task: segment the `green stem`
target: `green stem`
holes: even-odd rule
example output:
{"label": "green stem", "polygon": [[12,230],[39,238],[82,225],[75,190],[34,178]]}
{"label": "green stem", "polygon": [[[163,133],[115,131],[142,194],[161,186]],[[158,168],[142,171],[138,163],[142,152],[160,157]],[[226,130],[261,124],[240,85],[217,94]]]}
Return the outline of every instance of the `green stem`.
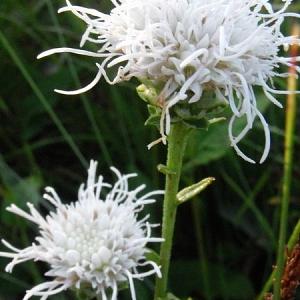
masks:
{"label": "green stem", "polygon": [[[300,219],[294,228],[294,229],[289,239],[287,247],[288,251],[291,251],[299,240],[300,230]],[[263,300],[265,296],[265,295],[271,288],[273,281],[275,277],[276,269],[273,270],[273,271],[266,282],[262,290],[258,296],[257,296],[256,300]]]}
{"label": "green stem", "polygon": [[166,174],[166,178],[165,193],[163,211],[162,234],[164,241],[161,246],[160,255],[160,261],[162,274],[162,278],[157,278],[155,290],[155,299],[163,298],[166,296],[168,279],[168,273],[169,269],[172,246],[177,207],[176,194],[177,196],[178,189],[182,166],[182,162],[187,141],[189,131],[191,130],[182,123],[178,123],[173,125],[172,125],[170,133],[168,137],[168,145],[167,168],[170,172]]}
{"label": "green stem", "polygon": [[[294,137],[296,118],[296,94],[289,94],[287,100],[286,118],[285,131],[285,137],[284,166],[284,170],[282,190],[281,208],[280,215],[280,221],[279,240],[278,247],[275,279],[274,288],[274,300],[280,300],[281,279],[284,267],[285,253],[286,236],[287,232],[288,214],[292,174],[293,158],[294,141]],[[295,91],[297,83],[295,76],[289,76],[288,85],[288,91]],[[295,70],[291,68],[290,72],[295,74]],[[292,53],[292,57],[297,56]]]}

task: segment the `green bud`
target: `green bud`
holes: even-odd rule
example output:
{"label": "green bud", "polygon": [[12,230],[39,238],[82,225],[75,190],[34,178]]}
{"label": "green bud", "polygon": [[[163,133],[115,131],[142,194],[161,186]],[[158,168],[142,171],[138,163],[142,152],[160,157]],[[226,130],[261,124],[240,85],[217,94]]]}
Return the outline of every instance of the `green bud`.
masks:
{"label": "green bud", "polygon": [[146,84],[140,84],[136,89],[137,92],[140,98],[144,101],[152,105],[153,105],[157,106],[157,102],[158,96],[156,89],[156,88],[149,86],[144,85]]}

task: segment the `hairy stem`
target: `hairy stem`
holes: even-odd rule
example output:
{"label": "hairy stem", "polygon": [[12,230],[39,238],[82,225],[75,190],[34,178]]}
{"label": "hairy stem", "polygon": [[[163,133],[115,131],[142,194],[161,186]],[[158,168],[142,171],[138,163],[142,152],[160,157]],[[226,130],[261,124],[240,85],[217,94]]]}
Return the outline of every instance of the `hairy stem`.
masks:
{"label": "hairy stem", "polygon": [[173,125],[172,125],[170,133],[168,137],[168,144],[167,167],[165,193],[163,211],[162,234],[164,241],[161,246],[160,255],[160,262],[162,274],[162,278],[157,278],[155,289],[155,299],[164,298],[167,292],[168,276],[171,254],[173,238],[177,207],[177,203],[176,196],[178,189],[182,166],[182,162],[187,141],[189,131],[191,130],[182,123],[178,123]]}

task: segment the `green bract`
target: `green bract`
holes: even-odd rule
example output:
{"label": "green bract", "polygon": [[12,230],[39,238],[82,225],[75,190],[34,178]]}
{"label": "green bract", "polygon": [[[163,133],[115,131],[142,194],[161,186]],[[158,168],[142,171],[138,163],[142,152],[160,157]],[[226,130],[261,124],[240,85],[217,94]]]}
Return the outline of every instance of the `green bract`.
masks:
{"label": "green bract", "polygon": [[[184,122],[188,127],[196,129],[207,129],[211,123],[214,123],[224,119],[222,113],[228,105],[225,100],[217,98],[214,92],[204,92],[201,100],[193,103],[189,103],[189,100],[181,101],[172,107],[171,112],[171,122],[172,124],[180,122]],[[145,125],[149,125],[157,127],[159,129],[163,111],[161,102],[164,100],[160,98],[159,93],[155,87],[150,85],[142,84],[137,87],[137,93],[142,100],[148,103],[149,118],[146,120]]]}

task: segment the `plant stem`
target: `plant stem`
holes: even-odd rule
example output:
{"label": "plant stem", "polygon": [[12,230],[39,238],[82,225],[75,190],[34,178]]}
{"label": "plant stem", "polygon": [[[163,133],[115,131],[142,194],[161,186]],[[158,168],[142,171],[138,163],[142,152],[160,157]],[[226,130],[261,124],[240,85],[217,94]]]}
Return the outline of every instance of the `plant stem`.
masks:
{"label": "plant stem", "polygon": [[178,191],[179,182],[181,173],[183,158],[188,136],[190,129],[186,127],[183,123],[177,123],[172,125],[170,133],[168,137],[167,170],[170,172],[166,174],[166,180],[163,210],[162,235],[164,241],[161,246],[160,255],[160,262],[162,274],[162,278],[157,278],[156,283],[154,299],[164,298],[166,296],[168,279],[168,274],[170,262],[173,238],[177,207],[176,195]]}
{"label": "plant stem", "polygon": [[[296,97],[295,92],[287,96],[286,122],[285,126],[284,163],[284,172],[282,190],[281,208],[280,215],[280,226],[276,268],[274,288],[274,300],[280,300],[281,279],[284,267],[284,262],[285,248],[287,227],[288,217],[288,212],[290,196],[291,181],[292,177],[293,154],[294,138],[296,115]],[[295,64],[296,66],[296,59],[293,65],[290,69],[290,75],[288,79],[288,90],[294,92],[297,86],[296,73]],[[291,57],[297,57],[297,45],[293,45],[291,51]],[[294,26],[292,34],[296,33],[293,31],[297,31],[297,26]]]}
{"label": "plant stem", "polygon": [[[291,251],[299,240],[300,230],[300,221],[299,219],[289,239],[287,247],[288,251]],[[274,269],[272,273],[271,273],[262,290],[258,296],[257,296],[256,300],[263,300],[265,295],[270,289],[272,285],[273,281],[275,277],[276,269]]]}

